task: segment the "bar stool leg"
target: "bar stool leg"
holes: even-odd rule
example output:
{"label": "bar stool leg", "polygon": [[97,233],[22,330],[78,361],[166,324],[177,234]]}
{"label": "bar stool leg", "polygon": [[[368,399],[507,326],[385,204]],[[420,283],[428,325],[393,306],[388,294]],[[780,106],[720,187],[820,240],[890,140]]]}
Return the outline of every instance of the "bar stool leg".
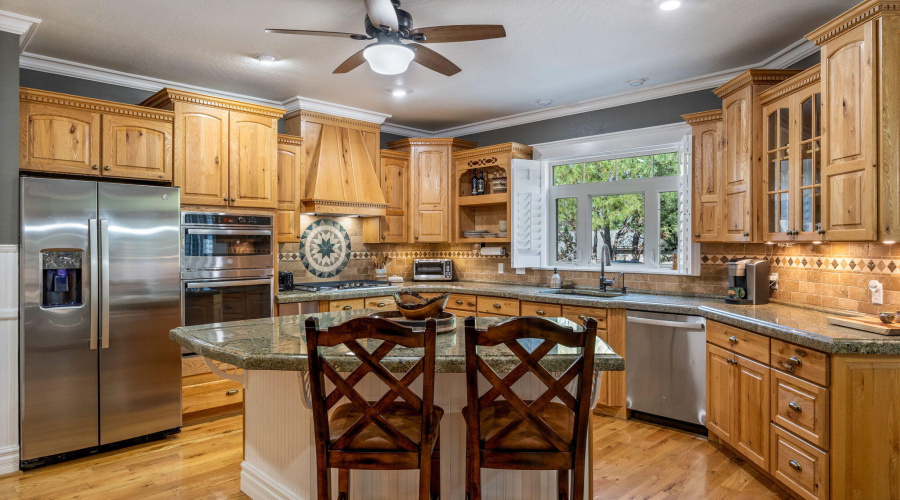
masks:
{"label": "bar stool leg", "polygon": [[350,469],[338,469],[338,486],[339,500],[349,500],[350,474]]}
{"label": "bar stool leg", "polygon": [[432,460],[431,479],[430,477],[431,485],[431,500],[440,500],[440,433],[436,438],[434,449],[431,460]]}
{"label": "bar stool leg", "polygon": [[320,468],[321,473],[317,475],[317,494],[318,500],[331,500],[331,469],[327,467],[324,468]]}
{"label": "bar stool leg", "polygon": [[569,500],[569,470],[557,470],[558,488],[558,500]]}

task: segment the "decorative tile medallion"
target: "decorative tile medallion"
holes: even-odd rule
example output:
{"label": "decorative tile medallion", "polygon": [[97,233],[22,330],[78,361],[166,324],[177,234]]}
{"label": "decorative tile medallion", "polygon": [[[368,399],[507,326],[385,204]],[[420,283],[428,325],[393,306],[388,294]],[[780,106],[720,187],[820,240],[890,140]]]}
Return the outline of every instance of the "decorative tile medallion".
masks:
{"label": "decorative tile medallion", "polygon": [[319,278],[330,278],[339,275],[344,269],[350,260],[351,248],[349,235],[343,226],[334,220],[330,219],[319,219],[309,225],[303,232],[300,239],[300,248],[299,255],[302,263],[310,273]]}

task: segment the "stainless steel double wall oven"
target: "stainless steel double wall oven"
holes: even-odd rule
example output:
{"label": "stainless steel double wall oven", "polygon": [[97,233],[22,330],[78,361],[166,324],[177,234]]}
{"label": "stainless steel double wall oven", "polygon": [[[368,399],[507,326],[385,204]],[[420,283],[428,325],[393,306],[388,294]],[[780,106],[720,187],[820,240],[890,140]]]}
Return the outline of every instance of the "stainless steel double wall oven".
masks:
{"label": "stainless steel double wall oven", "polygon": [[274,287],[274,259],[276,245],[272,215],[253,215],[198,212],[182,212],[182,247],[181,264],[183,325],[189,326],[268,317],[272,315]]}

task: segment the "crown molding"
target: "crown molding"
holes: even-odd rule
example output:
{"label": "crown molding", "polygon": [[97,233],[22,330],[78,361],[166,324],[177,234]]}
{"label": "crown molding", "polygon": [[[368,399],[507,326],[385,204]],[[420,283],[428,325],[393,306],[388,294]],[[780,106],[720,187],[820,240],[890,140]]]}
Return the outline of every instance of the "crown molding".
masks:
{"label": "crown molding", "polygon": [[383,123],[381,126],[381,133],[387,133],[410,138],[417,137],[433,137],[434,133],[430,131],[388,123]]}
{"label": "crown molding", "polygon": [[324,101],[299,96],[295,96],[281,102],[281,106],[289,113],[302,110],[307,111],[346,118],[378,124],[382,124],[386,119],[391,117],[391,115]]}
{"label": "crown molding", "polygon": [[6,11],[0,11],[0,31],[12,33],[20,36],[20,53],[22,53],[34,34],[42,20],[35,18]]}

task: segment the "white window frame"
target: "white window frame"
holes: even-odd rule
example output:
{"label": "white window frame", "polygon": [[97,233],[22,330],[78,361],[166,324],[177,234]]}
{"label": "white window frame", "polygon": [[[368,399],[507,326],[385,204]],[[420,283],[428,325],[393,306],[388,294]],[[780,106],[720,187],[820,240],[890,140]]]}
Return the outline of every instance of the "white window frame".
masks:
{"label": "white window frame", "polygon": [[[590,261],[590,197],[617,194],[643,193],[645,210],[644,263],[615,263],[605,268],[611,272],[689,275],[699,275],[699,244],[692,242],[691,214],[690,127],[685,124],[674,124],[550,143],[535,145],[536,158],[542,161],[546,199],[546,219],[547,236],[543,253],[543,268],[580,271],[599,271],[599,261],[593,265]],[[556,186],[552,182],[552,170],[554,166],[665,153],[679,152],[679,175]],[[659,193],[670,191],[680,192],[680,213],[678,270],[659,265],[658,259],[660,218],[658,208]],[[578,199],[578,212],[576,239],[579,250],[576,263],[556,261],[557,242],[556,235],[556,199],[574,197]]]}

